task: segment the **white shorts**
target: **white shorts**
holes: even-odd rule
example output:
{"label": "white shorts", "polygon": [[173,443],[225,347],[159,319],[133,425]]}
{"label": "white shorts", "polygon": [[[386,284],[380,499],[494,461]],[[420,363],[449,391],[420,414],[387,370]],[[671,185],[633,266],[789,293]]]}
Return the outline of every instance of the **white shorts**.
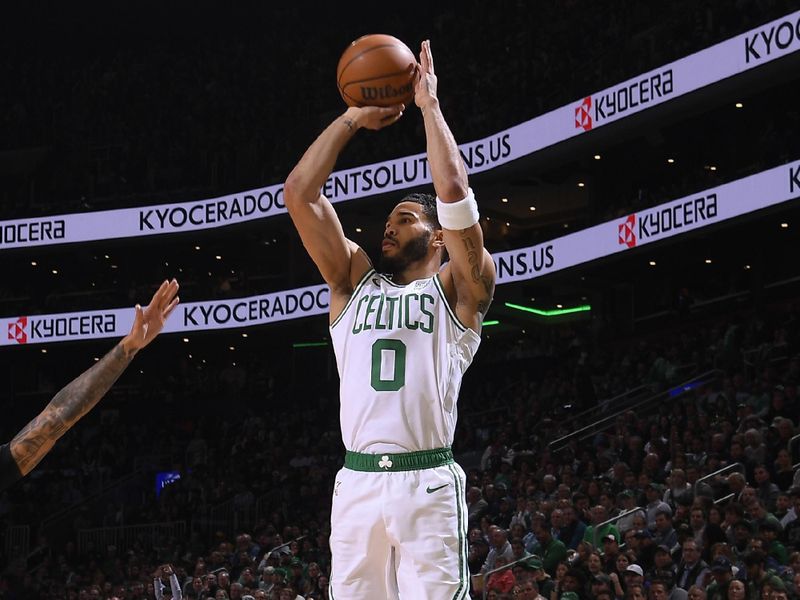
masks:
{"label": "white shorts", "polygon": [[390,472],[363,472],[342,468],[336,476],[333,494],[330,544],[332,552],[332,567],[330,586],[332,600],[461,600],[469,597],[469,573],[467,561],[467,510],[465,492],[466,476],[458,464],[452,464],[418,470]]}

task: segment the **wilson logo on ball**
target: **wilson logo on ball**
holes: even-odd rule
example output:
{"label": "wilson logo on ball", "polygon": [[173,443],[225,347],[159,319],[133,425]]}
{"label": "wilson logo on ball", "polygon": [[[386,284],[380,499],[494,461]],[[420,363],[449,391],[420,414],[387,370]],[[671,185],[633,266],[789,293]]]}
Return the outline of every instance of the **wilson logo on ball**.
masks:
{"label": "wilson logo on ball", "polygon": [[378,100],[395,99],[406,96],[413,91],[413,84],[409,83],[400,87],[394,87],[388,84],[382,87],[364,86],[360,86],[362,99],[368,103],[374,100]]}
{"label": "wilson logo on ball", "polygon": [[400,40],[390,35],[378,34],[370,34],[353,41],[342,54],[337,67],[337,86],[342,97],[349,106],[388,106],[400,104],[409,104],[414,99],[414,86],[417,74],[417,60],[412,51]]}

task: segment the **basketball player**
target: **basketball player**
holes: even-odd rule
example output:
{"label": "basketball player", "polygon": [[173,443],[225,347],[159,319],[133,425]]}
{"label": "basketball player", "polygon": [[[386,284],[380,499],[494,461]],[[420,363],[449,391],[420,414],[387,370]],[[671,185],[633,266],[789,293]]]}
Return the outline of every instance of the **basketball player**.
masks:
{"label": "basketball player", "polygon": [[162,283],[146,308],[136,305],[134,323],[129,333],[106,355],[56,394],[42,412],[31,421],[8,443],[0,446],[0,490],[6,488],[31,471],[53,447],[56,441],[97,404],[130,363],[137,352],[149,344],[161,331],[167,319],[179,301],[177,294],[179,284],[174,280]]}
{"label": "basketball player", "polygon": [[[321,191],[342,149],[360,128],[378,130],[399,120],[404,106],[350,108],[316,138],[285,183],[285,202],[304,244],[331,290],[330,330],[340,375],[341,427],[346,453],[344,468],[337,475],[333,492],[331,545],[332,551],[331,597],[339,600],[409,599],[456,600],[468,597],[467,515],[464,472],[453,460],[451,449],[457,417],[456,403],[461,380],[479,345],[482,319],[492,300],[496,270],[484,246],[477,207],[457,145],[440,109],[429,42],[422,43],[414,101],[422,112],[427,140],[427,156],[437,198],[422,194],[407,195],[388,215],[381,250],[380,274],[362,249],[346,237],[333,207]],[[441,266],[445,248],[451,260]]]}

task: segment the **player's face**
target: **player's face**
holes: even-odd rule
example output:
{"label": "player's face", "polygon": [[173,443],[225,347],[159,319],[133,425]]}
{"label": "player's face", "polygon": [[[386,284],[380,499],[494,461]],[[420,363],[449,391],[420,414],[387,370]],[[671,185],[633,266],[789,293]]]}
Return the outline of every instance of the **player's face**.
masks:
{"label": "player's face", "polygon": [[399,273],[406,269],[410,264],[425,258],[428,252],[433,232],[419,204],[415,202],[400,202],[389,216],[386,223],[381,249],[381,270],[390,273]]}

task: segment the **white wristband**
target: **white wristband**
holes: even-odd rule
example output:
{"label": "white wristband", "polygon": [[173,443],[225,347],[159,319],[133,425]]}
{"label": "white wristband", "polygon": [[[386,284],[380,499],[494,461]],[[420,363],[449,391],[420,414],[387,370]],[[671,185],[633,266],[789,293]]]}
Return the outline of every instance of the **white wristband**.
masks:
{"label": "white wristband", "polygon": [[462,200],[452,203],[446,203],[442,201],[437,197],[437,211],[438,219],[443,228],[456,231],[466,229],[478,223],[479,219],[479,212],[472,188],[468,188],[467,196]]}

